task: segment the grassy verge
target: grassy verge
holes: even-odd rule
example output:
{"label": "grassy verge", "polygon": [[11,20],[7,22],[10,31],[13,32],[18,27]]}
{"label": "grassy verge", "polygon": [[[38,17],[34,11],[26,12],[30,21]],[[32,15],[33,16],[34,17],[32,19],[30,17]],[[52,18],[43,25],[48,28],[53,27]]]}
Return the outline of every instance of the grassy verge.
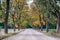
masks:
{"label": "grassy verge", "polygon": [[56,33],[56,29],[49,29],[49,33],[48,31],[47,33],[45,28],[43,31],[38,30],[38,31],[43,33],[49,36],[58,37],[60,38],[60,33]]}
{"label": "grassy verge", "polygon": [[20,32],[15,32],[17,33],[11,33],[3,35],[0,36],[0,40],[1,40],[8,37],[13,36],[11,35],[15,35]]}
{"label": "grassy verge", "polygon": [[17,34],[25,30],[22,30],[22,31],[11,33],[6,34],[4,35],[0,35],[0,40],[4,39]]}
{"label": "grassy verge", "polygon": [[60,38],[60,33],[52,32],[45,32],[45,34],[51,36]]}

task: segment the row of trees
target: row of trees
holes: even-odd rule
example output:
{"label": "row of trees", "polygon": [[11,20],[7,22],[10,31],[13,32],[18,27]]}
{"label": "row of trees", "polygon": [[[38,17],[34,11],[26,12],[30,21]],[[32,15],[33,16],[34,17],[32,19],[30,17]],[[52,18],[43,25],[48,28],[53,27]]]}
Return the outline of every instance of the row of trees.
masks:
{"label": "row of trees", "polygon": [[[56,26],[57,32],[59,33],[60,32],[60,6],[59,5],[60,5],[60,1],[59,0],[36,0],[36,3],[35,4],[36,4],[37,8],[41,8],[41,6],[45,6],[42,9],[38,9],[39,12],[41,16],[43,14],[43,18],[46,21],[46,29],[48,33],[48,28],[50,27],[48,25],[49,23],[48,22],[52,22],[52,21],[48,21],[53,19],[53,20],[55,20],[57,26]],[[55,17],[55,19],[52,18],[52,19],[51,18],[53,14],[54,17]],[[44,14],[48,14],[44,16]],[[43,13],[41,14],[41,13]],[[46,16],[48,16],[46,17]],[[45,17],[45,19],[44,18]],[[41,12],[41,13],[40,13]],[[41,20],[41,19],[40,19]],[[57,21],[57,22],[56,21]],[[42,25],[41,25],[42,26]]]}
{"label": "row of trees", "polygon": [[[30,7],[32,8],[30,10],[26,2],[24,1],[26,0],[7,0],[2,3],[4,4],[1,4],[2,6],[1,5],[2,9],[1,11],[3,10],[4,13],[3,14],[1,13],[1,15],[5,14],[4,15],[1,19],[3,19],[4,20],[3,23],[4,21],[4,25],[5,33],[8,33],[8,27],[9,25],[13,25],[14,30],[14,32],[17,27],[19,31],[21,27],[26,27],[24,26],[30,25],[32,27],[34,24],[35,26],[39,25],[39,16],[38,15],[40,14],[36,14],[39,12],[34,12],[33,9],[34,11],[34,6]],[[36,16],[37,16],[37,17],[36,18]],[[4,17],[5,18],[3,18],[3,17]],[[2,21],[2,20],[1,20],[1,21]]]}
{"label": "row of trees", "polygon": [[[14,24],[13,25],[15,26],[15,21],[14,21],[14,18],[16,15],[15,15],[16,14],[15,9],[17,11],[17,10],[15,7],[19,8],[18,10],[22,10],[19,7],[20,4],[17,5],[17,3],[19,3],[19,2],[17,2],[17,0],[15,0],[16,1],[16,4],[14,5],[13,2],[11,3],[11,0],[3,0],[3,4],[1,4],[2,3],[2,0],[0,0],[0,10],[3,11],[4,13],[2,14],[2,12],[1,12],[1,15],[5,14],[3,21],[4,20],[4,29],[5,29],[5,33],[8,33],[8,22],[9,20],[8,19],[9,19],[9,15],[11,15],[13,19],[13,22]],[[12,11],[10,11],[11,9],[15,12],[11,13]],[[14,27],[14,31],[15,31],[15,27]],[[14,8],[13,10],[12,8]],[[7,3],[5,4],[5,3]],[[22,8],[22,7],[21,7]],[[4,11],[3,10],[4,10]],[[18,14],[18,13],[17,13]],[[17,15],[18,16],[18,15]],[[20,19],[20,18],[19,18]],[[18,21],[18,20],[17,21]],[[10,21],[11,22],[11,21]]]}
{"label": "row of trees", "polygon": [[[60,10],[60,6],[59,6],[59,3],[60,1],[59,0],[35,0],[34,3],[32,3],[31,8],[30,10],[25,0],[6,0],[6,2],[3,2],[3,4],[1,4],[2,1],[0,0],[0,9],[1,11],[6,11],[6,13],[5,12],[3,12],[3,14],[2,14],[2,12],[0,12],[2,16],[3,15],[4,18],[3,20],[4,20],[4,29],[5,29],[5,33],[8,33],[8,25],[12,25],[13,23],[14,31],[15,31],[15,29],[17,27],[19,31],[22,26],[25,27],[26,25],[31,25],[33,28],[34,26],[38,26],[41,27],[41,31],[43,31],[43,25],[46,25],[46,30],[47,32],[49,31],[49,23],[51,23],[51,24],[57,24],[57,27],[56,27],[57,28],[57,32],[60,32],[60,11],[59,10]],[[3,6],[2,6],[3,5]],[[4,14],[4,15],[3,15]],[[57,21],[57,22],[56,22]]]}

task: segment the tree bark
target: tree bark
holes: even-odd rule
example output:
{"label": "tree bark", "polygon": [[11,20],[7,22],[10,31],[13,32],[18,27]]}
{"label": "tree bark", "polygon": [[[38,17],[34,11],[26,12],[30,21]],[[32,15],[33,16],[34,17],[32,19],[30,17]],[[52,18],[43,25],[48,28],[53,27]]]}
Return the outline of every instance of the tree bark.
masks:
{"label": "tree bark", "polygon": [[13,21],[14,25],[13,23],[14,27],[14,33],[16,31],[15,24],[14,18],[13,17]]}
{"label": "tree bark", "polygon": [[41,26],[41,31],[43,31],[43,26]]}
{"label": "tree bark", "polygon": [[0,1],[0,10],[1,8],[1,0]]}
{"label": "tree bark", "polygon": [[8,22],[9,10],[9,0],[6,0],[6,5],[7,5],[5,17],[5,21],[4,26],[6,35],[8,32]]}
{"label": "tree bark", "polygon": [[50,31],[49,30],[48,22],[46,20],[46,32]]}
{"label": "tree bark", "polygon": [[1,0],[0,1],[0,10],[2,10],[1,4]]}
{"label": "tree bark", "polygon": [[60,33],[60,14],[58,14],[57,23],[57,33]]}
{"label": "tree bark", "polygon": [[20,31],[20,27],[21,27],[18,23],[18,31]]}
{"label": "tree bark", "polygon": [[14,19],[15,14],[16,13],[12,14],[13,22],[14,33],[16,31],[15,28],[15,23]]}
{"label": "tree bark", "polygon": [[39,27],[41,27],[41,31],[43,31],[43,28],[41,20],[41,15],[39,15],[40,24]]}

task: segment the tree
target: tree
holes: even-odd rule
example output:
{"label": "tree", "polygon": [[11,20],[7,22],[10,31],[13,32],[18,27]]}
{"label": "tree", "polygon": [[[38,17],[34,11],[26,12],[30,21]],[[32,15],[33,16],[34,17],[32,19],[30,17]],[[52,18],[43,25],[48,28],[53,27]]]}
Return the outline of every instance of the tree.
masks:
{"label": "tree", "polygon": [[60,3],[59,5],[60,0],[49,0],[50,8],[52,9],[48,10],[57,18],[57,32],[60,33],[60,5],[59,7]]}
{"label": "tree", "polygon": [[1,0],[0,1],[0,10],[2,10],[1,4]]}
{"label": "tree", "polygon": [[7,4],[6,9],[5,20],[4,25],[6,35],[8,32],[8,22],[9,10],[9,4],[10,0],[6,0],[6,6]]}
{"label": "tree", "polygon": [[[11,13],[13,21],[14,25],[13,23],[14,27],[14,31],[15,29],[15,24],[19,26],[17,27],[18,29],[19,31],[20,29],[21,24],[20,26],[21,23],[20,23],[22,11],[25,4],[24,0],[11,0]],[[13,14],[12,12],[13,11]],[[12,8],[13,8],[13,9],[12,9]],[[13,10],[14,9],[14,11]]]}
{"label": "tree", "polygon": [[[52,24],[51,20],[52,20],[51,17],[53,16],[51,15],[52,13],[50,12],[51,10],[55,10],[52,7],[50,7],[51,5],[50,5],[50,2],[53,4],[52,2],[54,2],[52,0],[49,1],[49,0],[36,0],[36,3],[35,3],[38,9],[39,14],[42,15],[42,18],[41,19],[43,19],[45,21],[46,24],[46,30],[48,32],[49,31],[48,29],[49,29],[49,23],[51,23]],[[56,6],[55,6],[56,7]],[[50,11],[49,11],[50,10]],[[55,19],[54,20],[55,20]],[[55,22],[56,22],[56,21]]]}
{"label": "tree", "polygon": [[40,20],[41,26],[40,24],[41,28],[41,32],[43,29],[43,24],[42,21],[41,23],[42,19],[46,22],[46,17],[44,16],[48,16],[44,14],[46,14],[46,5],[44,4],[46,4],[45,0],[36,0],[36,2],[35,3],[39,13]]}

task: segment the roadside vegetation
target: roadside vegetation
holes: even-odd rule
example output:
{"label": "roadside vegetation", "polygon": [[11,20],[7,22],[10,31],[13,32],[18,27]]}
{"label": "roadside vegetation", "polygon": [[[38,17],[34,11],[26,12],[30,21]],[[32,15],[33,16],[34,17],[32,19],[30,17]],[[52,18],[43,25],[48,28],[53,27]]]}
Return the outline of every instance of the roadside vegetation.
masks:
{"label": "roadside vegetation", "polygon": [[0,34],[0,40],[3,40],[1,39],[7,38],[14,35],[18,34],[20,32],[15,32],[17,33],[11,33],[3,35]]}
{"label": "roadside vegetation", "polygon": [[24,30],[24,29],[17,32],[11,32],[7,34],[1,34],[0,32],[0,40],[13,36],[24,31]]}

